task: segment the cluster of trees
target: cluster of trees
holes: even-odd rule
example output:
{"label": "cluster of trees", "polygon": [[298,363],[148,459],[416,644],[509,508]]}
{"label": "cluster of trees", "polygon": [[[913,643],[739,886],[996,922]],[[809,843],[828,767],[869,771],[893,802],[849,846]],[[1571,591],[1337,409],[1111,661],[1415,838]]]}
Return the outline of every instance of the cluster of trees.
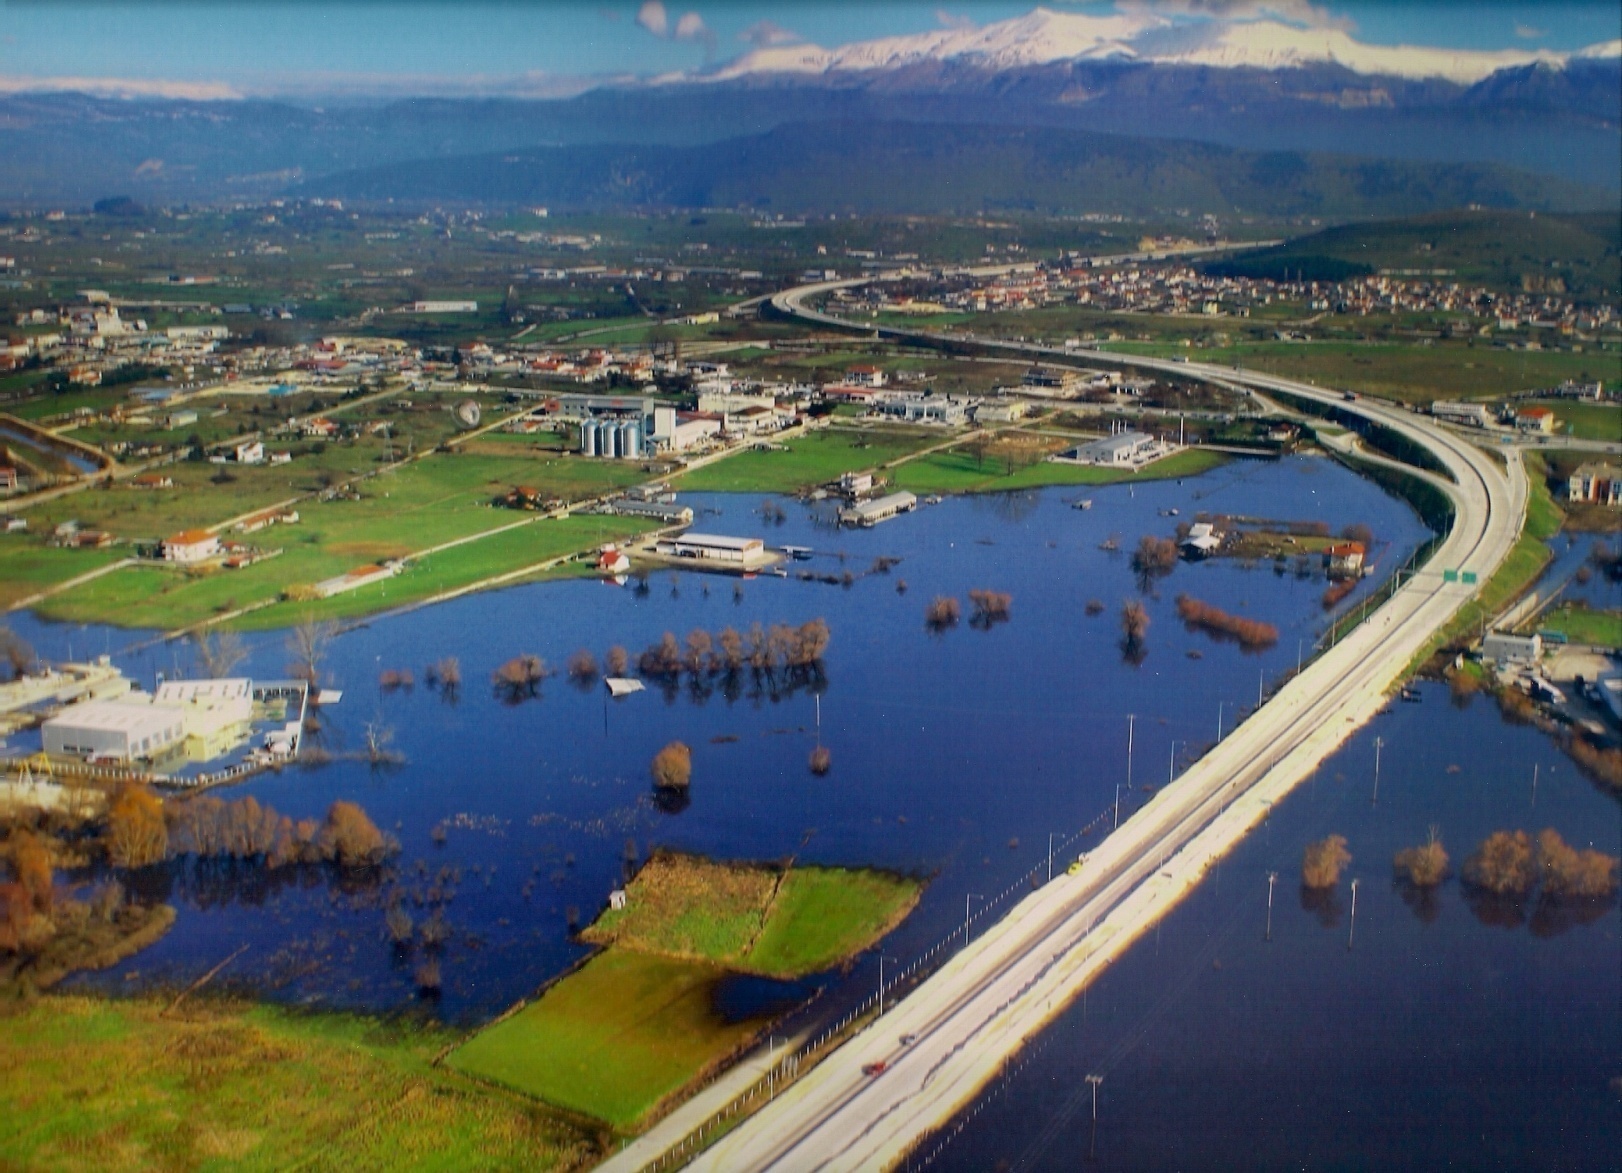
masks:
{"label": "cluster of trees", "polygon": [[9,674],[9,679],[16,680],[25,675],[35,658],[33,649],[27,642],[17,635],[6,625],[0,624],[0,664],[6,668]]}
{"label": "cluster of trees", "polygon": [[663,791],[686,791],[690,783],[692,766],[690,749],[684,742],[672,741],[660,750],[651,761],[650,770],[655,788]]}
{"label": "cluster of trees", "polygon": [[971,589],[968,594],[973,613],[970,621],[973,626],[986,627],[1009,618],[1011,607],[1011,597],[1010,593],[986,589]]}
{"label": "cluster of trees", "polygon": [[1261,621],[1242,618],[1225,612],[1216,607],[1185,594],[1177,596],[1176,603],[1178,614],[1187,628],[1203,630],[1217,639],[1233,639],[1245,650],[1259,650],[1275,645],[1279,636],[1278,629],[1272,624]]}
{"label": "cluster of trees", "polygon": [[399,850],[398,842],[378,829],[358,804],[345,801],[332,802],[324,819],[293,820],[250,796],[230,802],[208,794],[164,804],[145,785],[133,783],[122,786],[110,801],[103,838],[109,859],[120,868],[138,868],[186,854],[201,859],[261,860],[271,869],[299,863],[334,863],[347,868],[363,868],[378,865]]}
{"label": "cluster of trees", "polygon": [[1359,580],[1352,578],[1345,578],[1330,583],[1323,593],[1321,600],[1321,606],[1324,611],[1331,611],[1355,589]]}
{"label": "cluster of trees", "polygon": [[414,686],[414,676],[410,669],[385,669],[380,673],[379,682],[380,688],[390,691],[401,689],[411,690]]}
{"label": "cluster of trees", "polygon": [[[637,661],[640,674],[673,681],[686,672],[696,679],[718,675],[735,676],[745,668],[768,674],[783,668],[796,673],[812,671],[822,661],[832,636],[825,620],[818,618],[799,625],[774,624],[768,629],[756,622],[742,634],[729,625],[714,636],[700,628],[691,631],[683,643],[672,632],[665,632],[660,641],[644,650]],[[610,651],[610,674],[619,676],[614,663],[616,648]]]}
{"label": "cluster of trees", "polygon": [[1573,734],[1568,743],[1568,751],[1581,767],[1614,789],[1622,792],[1622,747],[1601,748],[1595,745],[1580,734]]}
{"label": "cluster of trees", "polygon": [[535,696],[548,673],[545,661],[537,655],[527,654],[512,658],[496,669],[492,676],[493,686],[498,695],[512,702]]}
{"label": "cluster of trees", "polygon": [[55,900],[50,848],[43,838],[30,830],[20,829],[12,833],[5,847],[13,879],[0,884],[0,951],[16,953],[27,949],[49,930],[48,918]]}
{"label": "cluster of trees", "polygon": [[1342,872],[1353,858],[1347,848],[1347,840],[1341,835],[1331,835],[1322,840],[1308,844],[1303,854],[1301,887],[1312,890],[1322,890],[1334,887],[1338,882]]}
{"label": "cluster of trees", "polygon": [[587,649],[579,649],[570,656],[566,665],[567,675],[571,680],[583,685],[589,685],[595,682],[599,675],[599,668],[595,655]]}
{"label": "cluster of trees", "polygon": [[1469,886],[1491,895],[1524,898],[1540,885],[1543,897],[1550,899],[1596,899],[1611,896],[1618,888],[1618,859],[1596,850],[1571,848],[1553,828],[1540,831],[1534,839],[1524,831],[1499,831],[1489,836],[1465,862],[1462,876]]}
{"label": "cluster of trees", "polygon": [[453,656],[443,658],[429,665],[425,672],[425,680],[429,687],[439,689],[443,694],[454,695],[460,687],[462,677],[460,664],[458,658]]}

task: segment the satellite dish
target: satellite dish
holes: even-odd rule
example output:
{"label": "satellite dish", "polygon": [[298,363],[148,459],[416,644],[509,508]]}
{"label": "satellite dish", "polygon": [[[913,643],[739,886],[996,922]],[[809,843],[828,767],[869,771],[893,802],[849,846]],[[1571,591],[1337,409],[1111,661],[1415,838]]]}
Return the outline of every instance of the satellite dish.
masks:
{"label": "satellite dish", "polygon": [[466,428],[473,428],[478,426],[481,416],[481,407],[476,401],[468,400],[458,405],[454,410],[459,424]]}

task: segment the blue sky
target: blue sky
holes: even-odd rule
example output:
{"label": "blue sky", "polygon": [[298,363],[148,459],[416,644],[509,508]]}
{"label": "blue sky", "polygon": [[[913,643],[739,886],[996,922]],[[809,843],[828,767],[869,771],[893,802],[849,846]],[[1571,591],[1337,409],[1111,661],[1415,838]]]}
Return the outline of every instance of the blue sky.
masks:
{"label": "blue sky", "polygon": [[[782,30],[825,46],[935,28],[951,18],[986,23],[1027,12],[1034,3],[834,0],[821,3],[683,0],[667,3],[663,37],[638,24],[638,1],[546,2],[539,0],[473,0],[467,3],[376,0],[274,0],[270,1],[0,0],[0,75],[15,77],[113,77],[216,81],[261,91],[319,89],[324,79],[345,79],[352,87],[409,88],[420,79],[506,78],[526,74],[559,78],[692,69],[748,51],[750,30]],[[1359,40],[1482,49],[1523,48],[1571,49],[1622,36],[1618,4],[1443,3],[1429,4],[1319,2],[1317,11],[1350,23]],[[1253,7],[1269,0],[1179,0],[1181,9]],[[1049,6],[1107,13],[1109,3],[1062,4]],[[1282,9],[1305,7],[1308,0],[1277,0]],[[674,34],[690,12],[683,37]]]}

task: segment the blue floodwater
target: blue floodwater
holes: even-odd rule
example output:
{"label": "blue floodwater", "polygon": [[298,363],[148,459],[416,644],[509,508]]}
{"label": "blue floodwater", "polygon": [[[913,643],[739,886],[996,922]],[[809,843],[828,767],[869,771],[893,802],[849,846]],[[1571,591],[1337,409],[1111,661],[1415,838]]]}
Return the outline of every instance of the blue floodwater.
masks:
{"label": "blue floodwater", "polygon": [[[420,920],[431,889],[453,890],[440,1013],[459,1022],[491,1016],[569,966],[583,951],[567,934],[571,909],[587,922],[622,878],[625,858],[661,846],[725,857],[882,866],[932,877],[922,905],[884,944],[889,957],[909,960],[961,926],[966,894],[979,916],[1045,858],[1048,833],[1072,833],[1110,807],[1127,767],[1128,714],[1136,714],[1134,785],[1157,785],[1209,741],[1268,683],[1290,670],[1324,625],[1321,581],[1220,561],[1181,566],[1155,587],[1145,661],[1123,662],[1117,613],[1138,590],[1126,555],[1098,549],[1113,534],[1128,548],[1144,533],[1166,534],[1198,509],[1372,525],[1381,571],[1396,566],[1425,535],[1408,507],[1327,460],[1303,457],[1277,463],[1238,462],[1196,479],[1089,491],[1094,509],[1071,509],[1075,490],[947,500],[864,532],[832,529],[821,510],[789,502],[787,524],[768,525],[754,496],[694,496],[701,530],[760,534],[820,551],[791,570],[864,573],[877,555],[902,558],[890,574],[867,574],[850,587],[767,577],[746,581],[694,573],[652,575],[647,594],[594,581],[542,584],[489,593],[374,622],[337,639],[323,672],[345,699],[320,713],[329,749],[357,749],[369,720],[388,725],[408,764],[384,770],[353,760],[265,775],[222,795],[251,795],[287,815],[319,817],[334,799],[355,799],[403,844],[395,878],[381,885],[334,884],[327,873],[177,865],[140,877],[139,892],[177,902],[179,923],[163,941],[113,970],[77,980],[112,990],[193,978],[248,943],[229,973],[277,998],[386,1010],[413,1004],[412,964],[382,940],[383,907],[397,885]],[[498,700],[486,682],[507,657],[536,652],[558,669],[577,647],[643,649],[666,631],[805,621],[822,615],[833,631],[821,681],[746,683],[734,700],[718,689],[650,690],[615,703],[553,676],[538,697],[515,705]],[[1255,656],[1182,630],[1173,600],[1182,591],[1281,628],[1277,647]],[[1012,619],[989,628],[927,633],[922,611],[933,596],[980,586],[1012,592]],[[143,633],[22,621],[15,626],[47,656],[111,652],[149,640]],[[694,748],[690,806],[671,814],[652,802],[646,765],[660,746],[679,737]],[[189,647],[159,644],[118,658],[142,680],[186,670]],[[251,636],[250,674],[280,676],[290,656],[281,632]],[[427,663],[458,655],[465,683],[455,704],[421,684]],[[814,688],[821,691],[822,740],[832,753],[832,773],[817,779],[806,765],[816,741]],[[388,668],[410,668],[419,682],[413,691],[380,692],[375,681]],[[867,956],[844,985],[869,988],[878,962]],[[1083,607],[1096,597],[1107,609],[1091,619]]]}
{"label": "blue floodwater", "polygon": [[[1455,877],[1429,898],[1393,882],[1391,856],[1438,828],[1456,871],[1477,843],[1495,830],[1555,828],[1572,846],[1622,853],[1622,806],[1587,779],[1536,729],[1506,724],[1488,698],[1457,711],[1443,686],[1425,685],[1423,704],[1398,704],[1329,760],[1222,863],[1195,893],[1112,967],[1019,1058],[1014,1072],[919,1150],[909,1167],[939,1170],[1206,1169],[1287,1170],[1609,1170],[1622,1159],[1622,1027],[1622,921],[1616,900],[1573,905],[1485,903],[1463,891]],[[1344,834],[1354,861],[1327,902],[1304,896],[1299,884],[1301,851],[1309,840]],[[1267,940],[1267,872],[1276,872],[1271,942]],[[1102,1074],[1095,1131],[1087,1074]],[[1373,803],[1375,738],[1383,740],[1378,803]],[[1354,933],[1349,881],[1359,879]]]}

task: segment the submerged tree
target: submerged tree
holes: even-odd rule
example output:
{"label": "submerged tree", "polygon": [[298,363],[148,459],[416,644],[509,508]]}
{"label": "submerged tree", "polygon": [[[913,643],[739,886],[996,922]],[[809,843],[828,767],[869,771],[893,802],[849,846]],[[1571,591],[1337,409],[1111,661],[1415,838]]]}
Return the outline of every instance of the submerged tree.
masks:
{"label": "submerged tree", "polygon": [[655,788],[668,791],[685,791],[689,786],[691,774],[691,749],[681,741],[672,741],[659,751],[652,760],[650,769]]}
{"label": "submerged tree", "polygon": [[596,681],[599,674],[597,660],[591,651],[583,648],[571,654],[567,662],[567,672],[570,680],[587,687]]}
{"label": "submerged tree", "polygon": [[1432,826],[1427,841],[1424,845],[1399,850],[1394,857],[1394,869],[1398,878],[1417,888],[1433,888],[1441,884],[1448,874],[1450,859],[1440,839],[1438,829]]}
{"label": "submerged tree", "polygon": [[1177,564],[1178,550],[1176,542],[1171,539],[1145,535],[1140,540],[1131,560],[1132,567],[1138,578],[1140,590],[1147,592],[1153,580],[1170,574]]}
{"label": "submerged tree", "polygon": [[508,701],[516,701],[537,695],[541,683],[547,674],[546,662],[538,655],[526,654],[514,658],[501,665],[494,673],[492,679],[496,692]]}
{"label": "submerged tree", "polygon": [[108,807],[105,840],[109,856],[115,865],[124,868],[137,868],[160,862],[167,857],[169,838],[162,802],[148,787],[139,783],[125,783],[116,791]]}
{"label": "submerged tree", "polygon": [[1611,895],[1618,887],[1618,859],[1596,850],[1578,850],[1566,844],[1553,828],[1541,831],[1537,837],[1537,865],[1544,895],[1549,898],[1595,899]]}
{"label": "submerged tree", "polygon": [[933,631],[943,631],[957,625],[961,615],[961,605],[956,598],[948,596],[936,596],[926,608],[926,627]]}
{"label": "submerged tree", "polygon": [[1009,618],[1011,609],[1011,597],[1010,593],[986,589],[971,589],[968,594],[973,612],[970,620],[971,626],[985,629],[996,623],[1005,621]]}
{"label": "submerged tree", "polygon": [[294,627],[288,638],[288,647],[294,657],[288,669],[291,674],[313,686],[318,682],[321,665],[336,634],[336,625],[329,621],[305,620]]}
{"label": "submerged tree", "polygon": [[605,658],[605,668],[607,676],[618,677],[624,677],[629,670],[629,654],[623,646],[614,645],[607,652]]}
{"label": "submerged tree", "polygon": [[249,654],[238,632],[228,630],[206,630],[196,634],[193,638],[199,660],[208,676],[217,679],[229,676],[232,672]]}
{"label": "submerged tree", "polygon": [[1338,881],[1342,871],[1352,858],[1347,848],[1347,840],[1341,835],[1331,835],[1323,840],[1309,844],[1304,850],[1302,869],[1302,887],[1315,890],[1333,887]]}
{"label": "submerged tree", "polygon": [[1523,896],[1530,892],[1536,880],[1531,840],[1524,831],[1500,831],[1492,834],[1466,859],[1462,875],[1467,884],[1484,892],[1500,896]]}
{"label": "submerged tree", "polygon": [[809,759],[809,767],[812,773],[818,776],[826,775],[831,768],[831,753],[827,748],[819,745],[812,752]]}

